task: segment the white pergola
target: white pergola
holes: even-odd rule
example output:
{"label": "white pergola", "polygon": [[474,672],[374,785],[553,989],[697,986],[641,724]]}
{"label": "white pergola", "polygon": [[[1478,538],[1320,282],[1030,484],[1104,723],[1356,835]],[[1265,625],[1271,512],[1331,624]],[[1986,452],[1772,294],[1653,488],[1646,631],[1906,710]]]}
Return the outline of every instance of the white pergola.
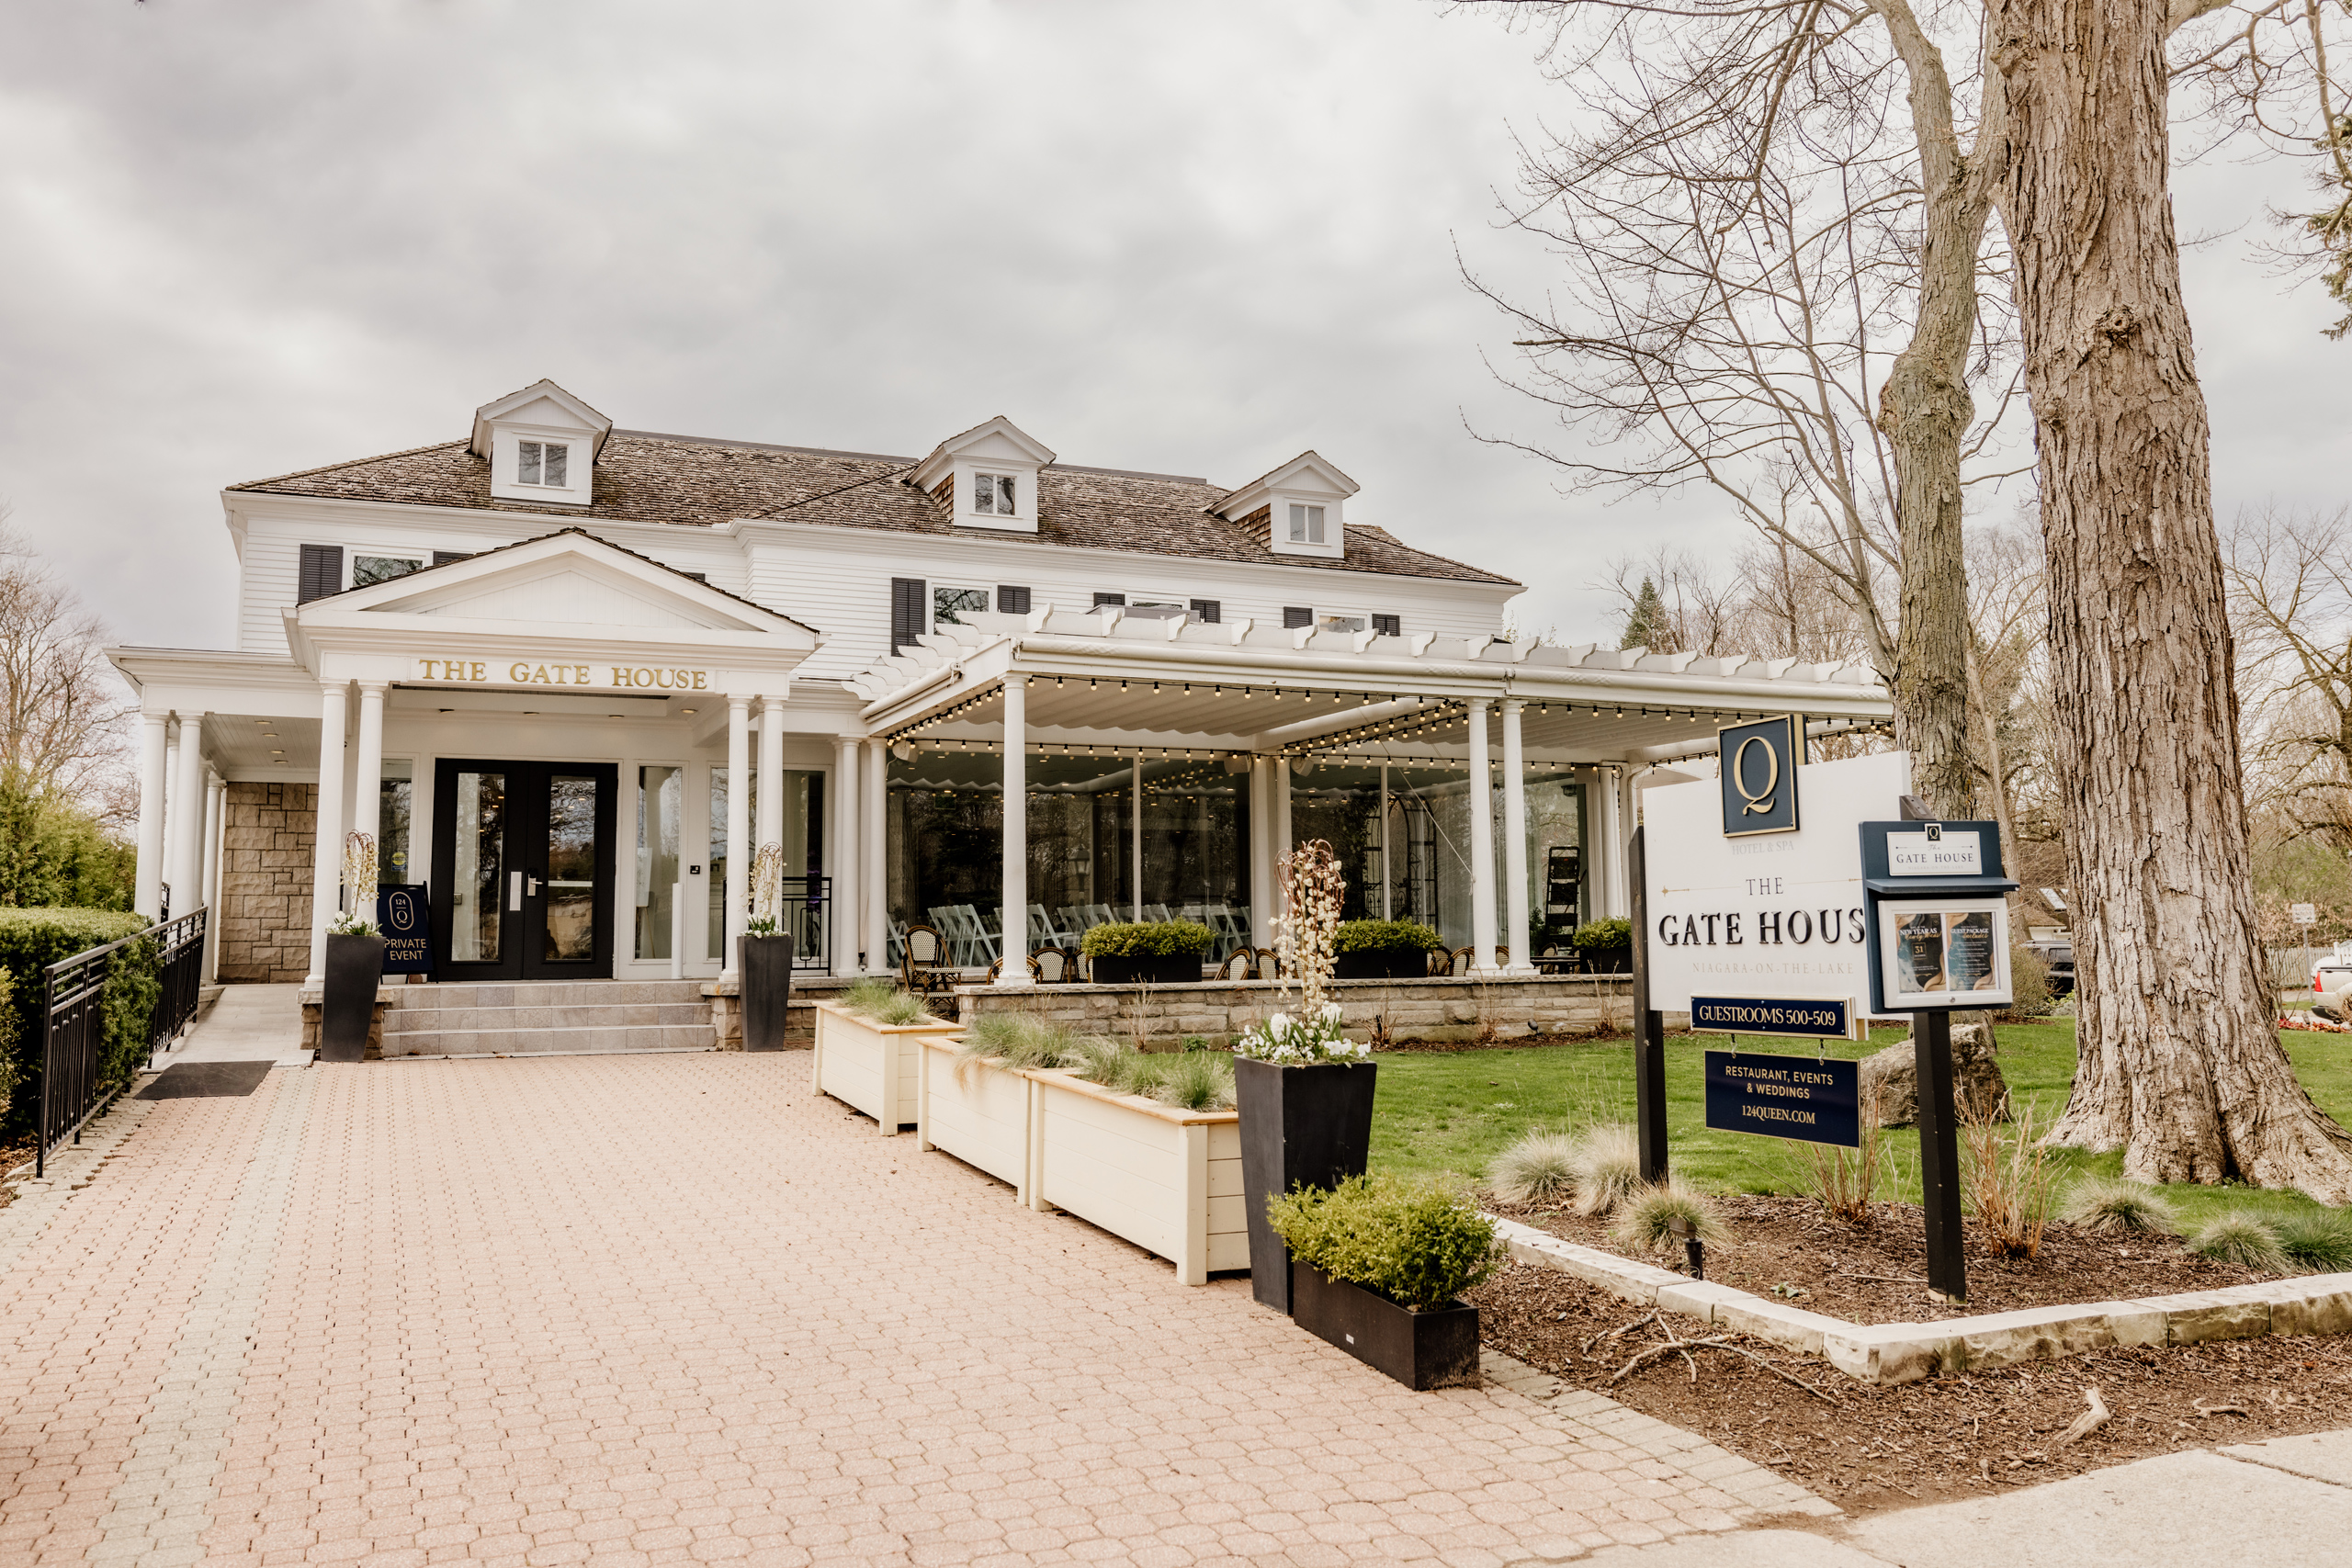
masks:
{"label": "white pergola", "polygon": [[[1490,813],[1469,812],[1474,968],[1530,975],[1525,776],[1530,762],[1609,767],[1619,786],[1600,795],[1598,900],[1613,913],[1630,908],[1624,853],[1636,773],[1667,761],[1713,753],[1720,725],[1794,713],[1813,736],[1881,728],[1893,718],[1890,698],[1865,667],[1737,656],[1720,658],[1424,634],[1403,637],[1250,622],[1200,623],[1184,615],[1046,607],[1026,615],[969,614],[851,680],[877,756],[891,748],[1001,754],[1005,801],[1024,799],[1028,753],[1247,760],[1250,820],[1272,826],[1252,837],[1249,879],[1255,943],[1269,946],[1275,866],[1287,852],[1292,770],[1298,759],[1467,768],[1474,800],[1487,800],[1498,760],[1504,774],[1505,910],[1496,909]],[[1027,952],[1027,830],[1023,811],[1006,809],[1002,837],[1002,953]],[[880,950],[881,868],[868,861],[868,946]],[[1025,964],[1003,964],[997,984],[1029,985]],[[874,767],[865,787],[878,797],[883,768]],[[1498,955],[1498,913],[1509,940]]]}

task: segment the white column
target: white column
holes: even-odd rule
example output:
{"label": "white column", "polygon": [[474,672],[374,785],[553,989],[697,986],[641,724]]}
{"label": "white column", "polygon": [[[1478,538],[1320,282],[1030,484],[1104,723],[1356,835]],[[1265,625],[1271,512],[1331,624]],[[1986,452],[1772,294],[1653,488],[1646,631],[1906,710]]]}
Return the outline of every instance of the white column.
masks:
{"label": "white column", "polygon": [[[383,729],[386,682],[359,682],[359,705],[354,773],[352,829],[368,835],[381,855],[380,832]],[[372,920],[372,906],[362,913]]]}
{"label": "white column", "polygon": [[1468,708],[1469,806],[1474,968],[1486,971],[1495,966],[1496,925],[1491,773],[1487,750],[1487,701],[1473,700]]}
{"label": "white column", "polygon": [[337,909],[345,829],[343,817],[345,793],[345,740],[347,698],[344,682],[322,682],[314,847],[314,871],[310,982],[322,982],[327,929]]}
{"label": "white column", "polygon": [[1133,762],[1131,794],[1130,877],[1133,910],[1131,918],[1138,921],[1142,920],[1143,816],[1143,762],[1139,752]]}
{"label": "white column", "polygon": [[783,755],[784,699],[775,696],[763,696],[758,747],[757,827],[756,844],[782,843],[784,813]]}
{"label": "white column", "polygon": [[168,716],[161,713],[142,715],[139,782],[140,794],[134,899],[136,909],[153,919],[159,908],[161,885],[164,880],[164,855]]}
{"label": "white column", "polygon": [[1033,983],[1026,964],[1026,923],[1025,676],[1007,675],[1003,682],[1002,866],[1001,953],[1003,959],[996,984],[1004,987],[1025,987]]}
{"label": "white column", "polygon": [[201,970],[204,984],[216,981],[221,914],[220,904],[220,873],[225,811],[225,781],[216,774],[208,773],[205,790],[207,795],[204,861],[202,882],[203,903],[209,910]]}
{"label": "white column", "polygon": [[[1273,812],[1275,834],[1272,844],[1277,867],[1288,859],[1293,850],[1292,777],[1289,758],[1278,755],[1272,761]],[[1273,881],[1279,897],[1279,873]]]}
{"label": "white column", "polygon": [[174,913],[182,915],[198,908],[203,903],[203,853],[205,846],[206,765],[203,757],[203,714],[182,715],[178,770],[172,782],[170,806],[173,840],[167,859],[174,888]]}
{"label": "white column", "polygon": [[1274,890],[1272,767],[1268,759],[1254,755],[1250,761],[1249,784],[1250,826],[1249,876],[1252,946],[1261,949],[1273,946]]}
{"label": "white column", "polygon": [[727,835],[728,857],[723,897],[722,977],[738,976],[739,942],[747,923],[746,897],[750,863],[756,848],[752,842],[748,795],[752,785],[752,751],[749,729],[750,697],[729,696]]}
{"label": "white column", "polygon": [[1589,798],[1591,804],[1583,856],[1589,889],[1588,905],[1592,919],[1607,918],[1615,902],[1615,843],[1626,834],[1621,823],[1614,784],[1606,767],[1593,768]]}
{"label": "white column", "polygon": [[888,746],[882,739],[869,739],[860,783],[862,795],[860,851],[863,870],[860,902],[862,944],[868,971],[883,971],[889,967],[888,935],[888,827],[887,810]]}
{"label": "white column", "polygon": [[1503,702],[1503,757],[1505,901],[1510,973],[1534,974],[1529,945],[1530,902],[1525,778],[1521,725],[1522,701]]}
{"label": "white column", "polygon": [[[156,863],[159,884],[171,887],[170,902],[176,912],[187,908],[185,897],[175,883],[174,867],[180,848],[175,818],[179,808],[181,722],[175,715],[170,718],[165,747],[163,787],[157,797],[162,836]],[[163,896],[160,886],[156,911],[160,913]]]}
{"label": "white column", "polygon": [[1391,845],[1388,829],[1390,795],[1389,780],[1389,764],[1384,760],[1381,763],[1378,799],[1378,838],[1382,870],[1381,917],[1384,920],[1394,919],[1392,897],[1394,875],[1391,862]]}
{"label": "white column", "polygon": [[864,861],[860,845],[861,811],[860,742],[853,738],[836,738],[831,807],[834,837],[828,850],[829,873],[832,876],[829,964],[833,975],[857,973],[864,904]]}

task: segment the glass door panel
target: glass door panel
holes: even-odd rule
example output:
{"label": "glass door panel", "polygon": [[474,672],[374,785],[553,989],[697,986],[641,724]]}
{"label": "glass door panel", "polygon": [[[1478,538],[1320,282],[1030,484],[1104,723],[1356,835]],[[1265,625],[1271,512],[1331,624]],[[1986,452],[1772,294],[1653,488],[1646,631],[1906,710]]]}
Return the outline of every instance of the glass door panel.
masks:
{"label": "glass door panel", "polygon": [[450,936],[446,951],[453,963],[498,963],[503,956],[502,928],[504,903],[505,778],[504,773],[458,771],[451,795],[455,807],[454,842],[451,852]]}
{"label": "glass door panel", "polygon": [[541,960],[548,962],[589,962],[594,957],[597,883],[599,780],[592,776],[551,773],[546,786],[542,854],[545,869],[540,900]]}
{"label": "glass door panel", "polygon": [[676,898],[680,878],[681,817],[684,770],[675,766],[643,766],[639,768],[634,898],[635,911],[634,955],[642,961],[672,957]]}

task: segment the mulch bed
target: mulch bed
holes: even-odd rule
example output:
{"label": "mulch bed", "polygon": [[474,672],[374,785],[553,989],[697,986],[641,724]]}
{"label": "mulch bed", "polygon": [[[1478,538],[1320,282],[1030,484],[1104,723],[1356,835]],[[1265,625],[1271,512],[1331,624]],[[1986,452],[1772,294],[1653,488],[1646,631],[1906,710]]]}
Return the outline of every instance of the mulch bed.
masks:
{"label": "mulch bed", "polygon": [[[1743,1355],[1710,1347],[1661,1355],[1618,1382],[1611,1378],[1642,1350],[1667,1344],[1666,1330],[1642,1309],[1555,1269],[1517,1263],[1465,1298],[1480,1309],[1482,1339],[1490,1348],[1713,1441],[1859,1514],[1998,1492],[2179,1450],[2252,1441],[2341,1427],[2352,1400],[2352,1342],[2343,1338],[2267,1338],[2164,1349],[2114,1350],[1886,1388],[1860,1385],[1824,1361],[1740,1336],[1723,1337],[1822,1392],[1817,1398]],[[2086,1407],[2082,1390],[2096,1386],[2112,1415],[2107,1425],[2071,1445],[2059,1438]],[[1665,1322],[1683,1339],[1711,1336],[1705,1325],[1669,1314]]]}
{"label": "mulch bed", "polygon": [[[1735,1235],[1734,1246],[1707,1250],[1707,1279],[1861,1325],[1916,1321],[2211,1290],[2276,1278],[2192,1256],[2176,1235],[2089,1231],[2055,1223],[2047,1225],[2037,1258],[2020,1260],[1997,1259],[1976,1242],[1973,1224],[1966,1226],[1969,1298],[1963,1307],[1933,1301],[1927,1294],[1923,1216],[1917,1205],[1879,1203],[1867,1228],[1829,1218],[1810,1199],[1730,1195],[1714,1200]],[[1606,1222],[1553,1210],[1519,1211],[1490,1201],[1492,1211],[1571,1241],[1616,1253]],[[1679,1258],[1655,1258],[1679,1268]]]}

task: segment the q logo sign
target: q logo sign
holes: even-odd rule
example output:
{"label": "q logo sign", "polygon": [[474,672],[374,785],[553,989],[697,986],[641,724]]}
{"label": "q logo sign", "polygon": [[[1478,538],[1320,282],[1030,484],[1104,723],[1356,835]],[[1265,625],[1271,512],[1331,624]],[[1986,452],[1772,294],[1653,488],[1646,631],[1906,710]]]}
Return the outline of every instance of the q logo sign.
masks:
{"label": "q logo sign", "polygon": [[1724,833],[1727,837],[1792,831],[1798,828],[1798,765],[1803,760],[1801,721],[1792,715],[1726,728],[1719,731]]}

